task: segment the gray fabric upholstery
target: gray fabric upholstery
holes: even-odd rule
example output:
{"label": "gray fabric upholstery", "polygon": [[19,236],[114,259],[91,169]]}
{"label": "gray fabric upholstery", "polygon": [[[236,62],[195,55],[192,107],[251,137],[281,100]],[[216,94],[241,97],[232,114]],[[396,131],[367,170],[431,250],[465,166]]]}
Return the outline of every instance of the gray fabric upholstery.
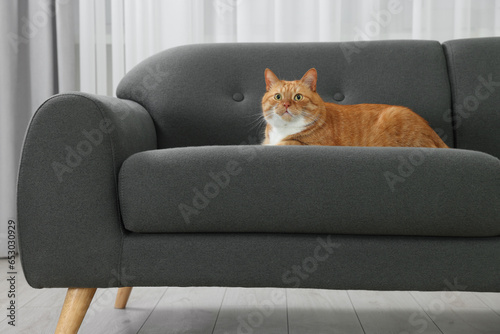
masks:
{"label": "gray fabric upholstery", "polygon": [[18,180],[18,209],[20,252],[26,278],[31,285],[36,287],[53,286],[111,286],[117,284],[119,279],[123,229],[120,220],[117,193],[117,181],[118,171],[123,161],[133,153],[156,148],[156,138],[153,124],[148,113],[137,103],[113,98],[77,93],[56,95],[43,104],[34,116],[26,136]]}
{"label": "gray fabric upholstery", "polygon": [[126,235],[124,243],[122,268],[125,273],[121,286],[219,286],[311,288],[340,289],[393,290],[413,290],[432,291],[455,290],[500,292],[500,267],[497,261],[500,257],[500,238],[457,238],[435,237],[371,236],[316,235],[312,234],[219,233],[205,234],[197,233],[145,234],[131,233]]}
{"label": "gray fabric upholstery", "polygon": [[500,160],[480,152],[461,150],[417,148],[397,148],[273,146],[214,146],[167,149],[137,153],[125,161],[120,172],[120,203],[125,229],[140,233],[198,232],[254,232],[450,236],[500,236]]}
{"label": "gray fabric upholstery", "polygon": [[457,147],[466,149],[479,150],[500,157],[500,145],[498,141],[498,134],[500,126],[500,38],[483,38],[455,40],[444,43],[444,48],[447,59],[453,98],[455,125]]}
{"label": "gray fabric upholstery", "polygon": [[[131,70],[120,83],[117,91],[118,97],[133,100],[143,105],[151,114],[156,126],[159,148],[210,145],[238,145],[250,135],[261,136],[261,128],[255,124],[261,113],[261,100],[265,90],[264,71],[267,66],[284,79],[291,80],[300,79],[309,68],[316,67],[318,71],[318,91],[325,101],[345,104],[378,103],[408,106],[429,121],[449,146],[453,146],[452,129],[449,115],[451,100],[445,60],[441,45],[432,41],[376,41],[357,43],[273,43],[188,45],[167,50],[148,59]],[[333,96],[339,93],[346,97],[341,101],[334,101]],[[234,95],[239,93],[244,96],[240,102]],[[353,48],[360,52],[349,55]]]}

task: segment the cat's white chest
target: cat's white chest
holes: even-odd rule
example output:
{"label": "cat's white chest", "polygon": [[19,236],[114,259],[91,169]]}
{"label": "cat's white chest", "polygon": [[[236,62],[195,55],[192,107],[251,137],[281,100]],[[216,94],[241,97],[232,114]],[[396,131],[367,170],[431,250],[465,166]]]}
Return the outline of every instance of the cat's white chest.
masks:
{"label": "cat's white chest", "polygon": [[281,141],[288,136],[298,133],[304,130],[306,126],[306,121],[302,119],[299,121],[297,121],[292,124],[288,123],[280,126],[272,126],[272,127],[268,134],[269,136],[269,145],[276,145]]}

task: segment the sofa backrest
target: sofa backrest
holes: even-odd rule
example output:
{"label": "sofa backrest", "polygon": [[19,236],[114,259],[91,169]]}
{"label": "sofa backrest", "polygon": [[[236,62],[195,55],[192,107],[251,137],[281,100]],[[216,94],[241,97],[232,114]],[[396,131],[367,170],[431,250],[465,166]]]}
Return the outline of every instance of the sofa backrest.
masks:
{"label": "sofa backrest", "polygon": [[118,97],[133,100],[141,104],[150,112],[156,127],[159,148],[210,145],[237,145],[243,143],[256,143],[254,138],[262,138],[263,128],[259,123],[261,113],[261,100],[265,91],[264,70],[268,67],[282,79],[291,80],[300,79],[307,70],[314,67],[318,70],[318,92],[326,102],[334,102],[342,104],[377,103],[407,106],[426,119],[448,145],[453,146],[453,134],[451,120],[451,97],[446,62],[442,45],[434,41],[374,41],[370,42],[324,43],[298,43],[204,44],[183,46],[167,50],[149,58],[135,67],[124,77],[117,90]]}
{"label": "sofa backrest", "polygon": [[453,99],[454,127],[457,148],[476,150],[485,152],[500,158],[500,50],[500,37],[480,38],[456,40],[445,42],[443,46],[447,60]]}

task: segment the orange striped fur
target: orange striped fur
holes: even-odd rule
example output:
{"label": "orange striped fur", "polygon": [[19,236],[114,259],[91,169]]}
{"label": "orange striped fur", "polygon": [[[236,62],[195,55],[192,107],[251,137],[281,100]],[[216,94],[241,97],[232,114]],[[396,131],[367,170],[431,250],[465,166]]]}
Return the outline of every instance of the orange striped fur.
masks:
{"label": "orange striped fur", "polygon": [[316,69],[310,69],[301,80],[291,81],[280,80],[271,70],[266,69],[265,73],[266,87],[267,91],[263,97],[262,102],[263,114],[267,122],[266,131],[266,137],[263,144],[280,145],[322,145],[345,146],[387,146],[449,148],[430,126],[427,121],[406,107],[378,104],[341,105],[333,103],[325,103],[316,91],[317,73]]}

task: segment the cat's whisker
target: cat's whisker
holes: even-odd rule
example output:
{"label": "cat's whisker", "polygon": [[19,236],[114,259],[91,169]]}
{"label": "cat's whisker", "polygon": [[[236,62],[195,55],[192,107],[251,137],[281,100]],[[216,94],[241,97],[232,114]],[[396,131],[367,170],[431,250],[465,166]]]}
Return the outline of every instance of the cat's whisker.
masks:
{"label": "cat's whisker", "polygon": [[256,129],[257,132],[263,132],[263,129],[262,128],[266,126],[266,123],[260,123],[253,126],[253,127],[248,130],[251,131],[255,129]]}
{"label": "cat's whisker", "polygon": [[306,119],[311,121],[304,126],[308,127],[316,123],[321,118],[318,116],[314,117],[314,118],[308,113],[302,110],[301,112],[301,116],[302,116]]}
{"label": "cat's whisker", "polygon": [[242,116],[242,117],[247,118],[252,118],[262,116],[262,112],[258,112],[258,113],[247,115]]}
{"label": "cat's whisker", "polygon": [[261,114],[261,115],[258,116],[258,118],[251,122],[249,125],[254,125],[248,130],[250,131],[256,128],[258,129],[267,124],[267,121],[266,116],[265,116]]}
{"label": "cat's whisker", "polygon": [[323,126],[325,123],[325,122],[322,118],[318,117],[317,117],[313,119],[312,120],[304,126],[308,127],[311,126],[315,124],[319,121],[320,123],[317,124],[317,125],[319,128]]}
{"label": "cat's whisker", "polygon": [[247,125],[251,125],[257,122],[259,122],[266,119],[265,118],[263,115],[258,116],[255,120],[252,121]]}

